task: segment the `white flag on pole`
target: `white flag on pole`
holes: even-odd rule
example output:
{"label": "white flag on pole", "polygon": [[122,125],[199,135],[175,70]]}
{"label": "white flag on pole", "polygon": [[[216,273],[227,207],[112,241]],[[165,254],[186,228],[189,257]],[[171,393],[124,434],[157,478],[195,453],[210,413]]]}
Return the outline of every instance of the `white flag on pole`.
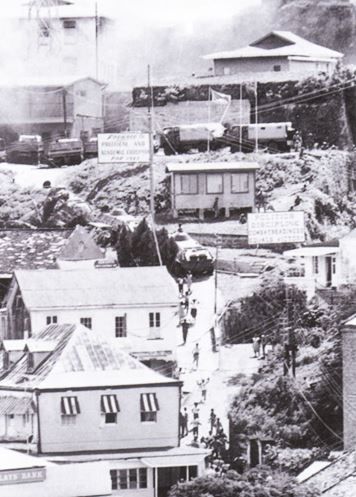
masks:
{"label": "white flag on pole", "polygon": [[231,101],[231,96],[220,92],[214,91],[216,90],[211,89],[211,101],[218,104],[223,104],[225,105],[230,103]]}

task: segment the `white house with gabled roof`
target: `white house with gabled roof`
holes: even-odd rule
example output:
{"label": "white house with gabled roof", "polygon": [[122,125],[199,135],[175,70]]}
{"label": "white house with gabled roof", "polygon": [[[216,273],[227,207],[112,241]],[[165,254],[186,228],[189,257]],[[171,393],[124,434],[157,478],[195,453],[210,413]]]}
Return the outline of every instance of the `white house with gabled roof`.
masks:
{"label": "white house with gabled roof", "polygon": [[178,295],[175,282],[165,267],[107,268],[93,268],[74,270],[25,270],[15,271],[2,311],[2,321],[6,326],[2,333],[3,338],[8,339],[35,336],[45,325],[70,323],[82,324],[96,333],[109,338],[113,338],[130,352],[147,361],[173,361],[178,343],[178,332],[176,326],[178,321],[177,312]]}
{"label": "white house with gabled roof", "polygon": [[108,461],[113,494],[121,494],[124,489],[132,496],[132,490],[148,497],[165,497],[170,486],[182,478],[186,480],[203,473],[208,450],[180,447],[179,420],[181,389],[182,383],[153,371],[124,352],[116,340],[104,337],[81,325],[55,325],[51,324],[27,341],[21,358],[13,364],[7,360],[8,367],[0,371],[0,439],[4,442],[16,442],[19,449],[31,448],[31,452],[44,455],[53,462],[85,462],[103,460]]}
{"label": "white house with gabled roof", "polygon": [[343,54],[320,45],[311,42],[289,31],[277,31],[275,30],[254,41],[247,46],[231,50],[206,55],[203,58],[214,61],[214,74],[217,76],[240,75],[245,75],[273,73],[285,72],[295,74],[316,74],[319,72],[324,72],[331,73],[335,67],[338,61],[342,60]]}

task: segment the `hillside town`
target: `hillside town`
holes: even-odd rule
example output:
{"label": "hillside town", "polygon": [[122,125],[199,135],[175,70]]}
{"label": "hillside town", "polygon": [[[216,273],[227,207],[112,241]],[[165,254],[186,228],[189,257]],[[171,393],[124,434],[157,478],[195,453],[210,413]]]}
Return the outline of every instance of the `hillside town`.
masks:
{"label": "hillside town", "polygon": [[36,0],[3,2],[0,48],[0,365],[0,497],[356,497],[356,165],[356,2],[349,0],[256,0],[239,3],[222,0],[221,12],[204,0],[163,6],[156,0],[149,6],[141,0],[125,6],[110,0]]}

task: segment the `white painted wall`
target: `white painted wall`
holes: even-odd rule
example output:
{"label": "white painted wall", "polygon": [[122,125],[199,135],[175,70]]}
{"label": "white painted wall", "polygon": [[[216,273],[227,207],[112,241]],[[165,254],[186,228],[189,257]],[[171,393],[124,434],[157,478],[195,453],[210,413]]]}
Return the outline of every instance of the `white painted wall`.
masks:
{"label": "white painted wall", "polygon": [[[174,447],[178,445],[179,387],[174,385],[170,386],[156,386],[143,387],[71,391],[61,392],[42,392],[39,397],[40,427],[41,451],[47,453],[114,450],[152,448]],[[116,394],[120,408],[117,424],[109,425],[104,425],[100,406],[101,394]],[[159,404],[159,410],[157,414],[157,422],[141,422],[140,411],[140,393],[155,393]],[[72,425],[62,425],[60,404],[62,396],[77,395],[81,412],[77,415],[76,423]]]}
{"label": "white painted wall", "polygon": [[[84,495],[88,497],[111,495],[111,484],[109,468],[106,462],[101,461],[99,462],[76,463],[60,465],[48,465],[46,468],[46,479],[42,482],[37,482],[21,484],[4,485],[0,485],[0,497],[76,497]],[[39,460],[37,465],[46,464],[46,461]]]}
{"label": "white painted wall", "polygon": [[[142,306],[139,308],[135,307],[113,308],[98,308],[96,309],[83,307],[79,309],[53,309],[46,311],[32,311],[31,316],[32,334],[35,335],[46,326],[46,317],[56,315],[58,324],[64,324],[68,323],[79,324],[81,318],[88,317],[92,318],[92,329],[94,333],[99,333],[108,338],[115,338],[115,317],[127,315],[127,334],[128,338],[132,337],[134,341],[142,341],[143,346],[145,344],[152,346],[153,341],[158,345],[152,347],[162,350],[175,350],[179,342],[179,331],[177,327],[178,319],[176,306],[152,306],[148,307]],[[149,315],[150,312],[159,312],[161,316],[160,339],[150,340]],[[145,345],[141,350],[146,350]],[[117,340],[124,340],[118,337]]]}

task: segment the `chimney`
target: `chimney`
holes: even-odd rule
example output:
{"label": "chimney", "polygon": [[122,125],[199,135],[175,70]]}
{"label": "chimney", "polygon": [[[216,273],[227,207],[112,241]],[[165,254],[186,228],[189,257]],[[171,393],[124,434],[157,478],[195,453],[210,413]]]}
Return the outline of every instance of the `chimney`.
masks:
{"label": "chimney", "polygon": [[353,316],[344,326],[342,330],[342,344],[343,366],[343,409],[344,439],[344,450],[352,450],[356,448],[356,419],[354,415],[356,411],[356,316]]}

